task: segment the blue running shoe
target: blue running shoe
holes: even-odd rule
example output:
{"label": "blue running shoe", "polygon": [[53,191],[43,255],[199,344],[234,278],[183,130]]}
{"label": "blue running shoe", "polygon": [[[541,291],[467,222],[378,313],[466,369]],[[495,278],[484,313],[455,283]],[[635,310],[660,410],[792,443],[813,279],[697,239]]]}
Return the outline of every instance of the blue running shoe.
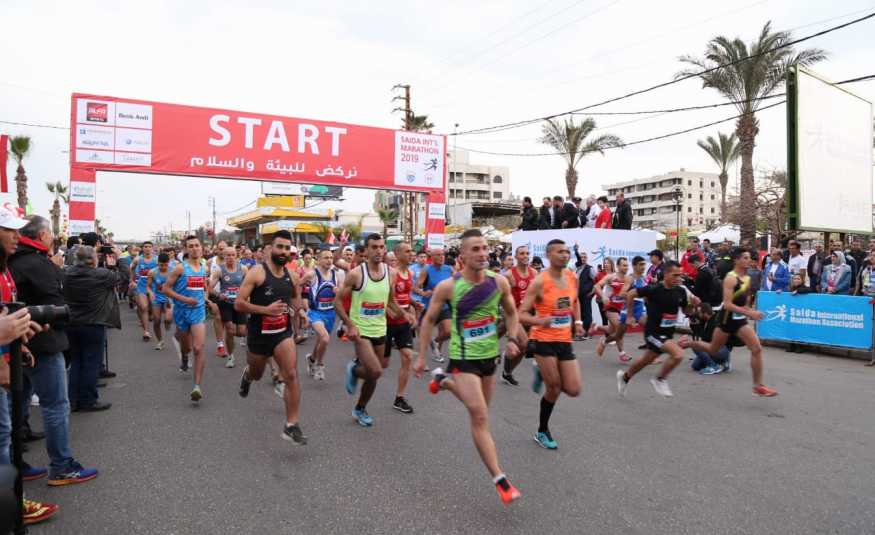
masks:
{"label": "blue running shoe", "polygon": [[48,475],[48,469],[43,467],[34,467],[26,463],[25,462],[22,471],[22,481],[31,481],[39,479]]}
{"label": "blue running shoe", "polygon": [[558,448],[557,443],[552,437],[548,430],[547,432],[536,432],[533,436],[535,442],[542,447],[546,449],[554,450]]}
{"label": "blue running shoe", "polygon": [[532,385],[532,389],[534,393],[539,394],[543,387],[543,380],[538,367],[536,363],[533,362],[533,367],[534,375]]}
{"label": "blue running shoe", "polygon": [[368,415],[365,409],[358,410],[354,408],[352,412],[352,415],[356,420],[359,425],[363,427],[369,427],[373,425],[373,418]]}
{"label": "blue running shoe", "polygon": [[346,390],[350,396],[355,393],[357,385],[357,378],[354,373],[354,370],[356,366],[356,361],[350,361],[346,367],[346,384],[345,382]]}

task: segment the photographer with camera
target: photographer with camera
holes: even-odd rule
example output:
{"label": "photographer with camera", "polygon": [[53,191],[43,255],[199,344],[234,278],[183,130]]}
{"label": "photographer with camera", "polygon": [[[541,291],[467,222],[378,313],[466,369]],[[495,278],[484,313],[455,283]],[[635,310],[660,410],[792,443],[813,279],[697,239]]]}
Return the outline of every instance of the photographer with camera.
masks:
{"label": "photographer with camera", "polygon": [[[46,436],[45,443],[50,462],[49,485],[58,486],[84,482],[97,477],[97,469],[85,468],[75,460],[69,445],[69,422],[70,408],[66,386],[66,373],[63,353],[68,347],[68,340],[62,325],[58,329],[59,319],[66,320],[66,310],[62,287],[62,270],[49,258],[49,249],[53,240],[51,224],[46,218],[34,215],[28,218],[28,223],[21,229],[17,251],[9,258],[9,266],[18,294],[18,300],[29,306],[34,320],[52,327],[37,335],[21,348],[23,356],[32,355],[32,366],[27,366],[24,371],[39,398]],[[39,308],[41,317],[35,317],[33,305],[53,305]]]}
{"label": "photographer with camera", "polygon": [[[15,472],[11,467],[12,422],[11,418],[12,400],[10,367],[11,351],[11,343],[20,338],[29,338],[42,329],[39,325],[31,321],[30,315],[27,309],[20,309],[11,314],[5,308],[0,314],[0,520],[0,534],[9,531],[18,513],[18,503],[22,505],[21,518],[24,524],[32,524],[46,520],[57,511],[58,505],[26,500],[19,502],[13,491]],[[5,206],[0,208],[0,302],[7,303],[15,302],[18,297],[13,277],[7,268],[7,259],[16,250],[19,229],[27,224],[26,220],[20,218],[15,210]],[[31,468],[23,462],[23,471],[35,474],[45,474],[45,469]],[[23,473],[22,477],[27,477],[29,473]]]}
{"label": "photographer with camera", "polygon": [[105,259],[106,268],[97,267],[98,253],[92,246],[82,245],[77,248],[73,266],[66,269],[63,274],[64,298],[71,311],[67,331],[70,346],[68,352],[70,360],[68,391],[72,411],[91,412],[107,410],[112,404],[98,401],[97,381],[103,354],[107,327],[121,328],[118,300],[114,292],[121,279],[116,266],[116,254],[106,254]]}

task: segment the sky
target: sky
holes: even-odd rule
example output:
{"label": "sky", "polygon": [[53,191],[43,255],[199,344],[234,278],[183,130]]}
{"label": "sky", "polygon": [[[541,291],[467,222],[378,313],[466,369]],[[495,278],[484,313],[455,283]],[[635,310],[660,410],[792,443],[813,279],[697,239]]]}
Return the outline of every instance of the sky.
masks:
{"label": "sky", "polygon": [[[767,21],[799,38],[875,11],[875,0],[811,1],[788,0],[690,1],[601,0],[392,2],[351,0],[310,2],[253,0],[235,5],[202,1],[103,2],[79,1],[4,2],[0,42],[6,60],[0,73],[0,121],[69,127],[70,93],[79,92],[394,128],[401,124],[390,91],[395,84],[411,83],[414,112],[429,115],[437,133],[447,134],[558,113],[668,81],[683,67],[676,58],[684,54],[701,55],[708,40],[719,34],[751,41]],[[186,229],[188,211],[194,227],[211,219],[208,196],[215,197],[220,229],[226,218],[252,207],[261,187],[255,182],[113,173],[98,174],[97,217],[120,238],[146,238],[158,231]],[[735,127],[731,121],[696,132],[588,157],[580,164],[578,194],[599,193],[605,184],[660,174],[680,168],[714,172],[714,165],[695,141]],[[0,133],[31,136],[34,149],[26,164],[35,212],[47,214],[53,200],[44,183],[69,180],[69,130],[0,124]],[[875,18],[799,45],[826,49],[831,57],[813,69],[833,81],[875,74]],[[533,157],[501,156],[473,153],[472,163],[509,166],[512,192],[533,197],[565,193],[563,160],[559,156]],[[712,109],[659,115],[595,117],[601,133],[613,133],[630,142],[735,116],[733,106]],[[694,79],[608,105],[592,111],[636,111],[719,103],[723,98]],[[538,142],[540,124],[500,132],[450,137],[447,146],[502,153],[543,153],[551,150]],[[763,170],[786,167],[785,107],[762,111],[754,165]],[[355,212],[370,211],[374,192],[349,189],[340,208]],[[859,95],[875,102],[875,81],[848,86]]]}

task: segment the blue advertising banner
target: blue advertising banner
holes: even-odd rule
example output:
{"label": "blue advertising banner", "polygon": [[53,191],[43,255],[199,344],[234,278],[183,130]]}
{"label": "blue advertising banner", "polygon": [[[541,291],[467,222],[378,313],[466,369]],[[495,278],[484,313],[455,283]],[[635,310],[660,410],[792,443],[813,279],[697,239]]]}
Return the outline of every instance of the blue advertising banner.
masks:
{"label": "blue advertising banner", "polygon": [[872,348],[873,336],[873,305],[869,303],[870,297],[818,294],[793,295],[787,292],[780,293],[760,291],[757,295],[757,309],[764,313],[765,317],[756,324],[759,337],[763,339],[805,343],[861,349],[867,350]]}

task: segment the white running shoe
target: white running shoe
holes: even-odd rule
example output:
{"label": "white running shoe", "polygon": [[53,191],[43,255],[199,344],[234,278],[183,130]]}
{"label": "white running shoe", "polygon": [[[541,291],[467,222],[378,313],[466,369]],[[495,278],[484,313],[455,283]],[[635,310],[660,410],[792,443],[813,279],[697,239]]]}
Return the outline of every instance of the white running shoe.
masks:
{"label": "white running shoe", "polygon": [[320,365],[316,364],[316,370],[314,375],[314,379],[321,381],[325,381],[325,369],[324,365]]}
{"label": "white running shoe", "polygon": [[616,374],[617,380],[617,387],[619,395],[622,399],[626,396],[626,392],[628,388],[629,383],[625,381],[624,376],[625,372],[622,370],[618,370]]}
{"label": "white running shoe", "polygon": [[666,380],[660,380],[656,378],[651,378],[650,382],[657,393],[665,397],[673,397],[673,394]]}
{"label": "white running shoe", "polygon": [[435,362],[444,362],[444,358],[442,356],[440,352],[439,346],[437,342],[433,340],[430,345],[432,353],[432,357]]}
{"label": "white running shoe", "polygon": [[235,366],[235,362],[234,355],[230,354],[227,359],[225,365],[226,368],[234,368]]}
{"label": "white running shoe", "polygon": [[164,341],[162,340],[157,342],[154,349],[157,351],[160,351],[164,349]]}
{"label": "white running shoe", "polygon": [[312,360],[312,353],[308,353],[305,358],[307,364],[308,374],[310,377],[315,379],[315,376],[318,366],[316,362]]}
{"label": "white running shoe", "polygon": [[278,397],[282,398],[284,397],[285,385],[283,382],[277,382],[274,386],[274,392]]}

